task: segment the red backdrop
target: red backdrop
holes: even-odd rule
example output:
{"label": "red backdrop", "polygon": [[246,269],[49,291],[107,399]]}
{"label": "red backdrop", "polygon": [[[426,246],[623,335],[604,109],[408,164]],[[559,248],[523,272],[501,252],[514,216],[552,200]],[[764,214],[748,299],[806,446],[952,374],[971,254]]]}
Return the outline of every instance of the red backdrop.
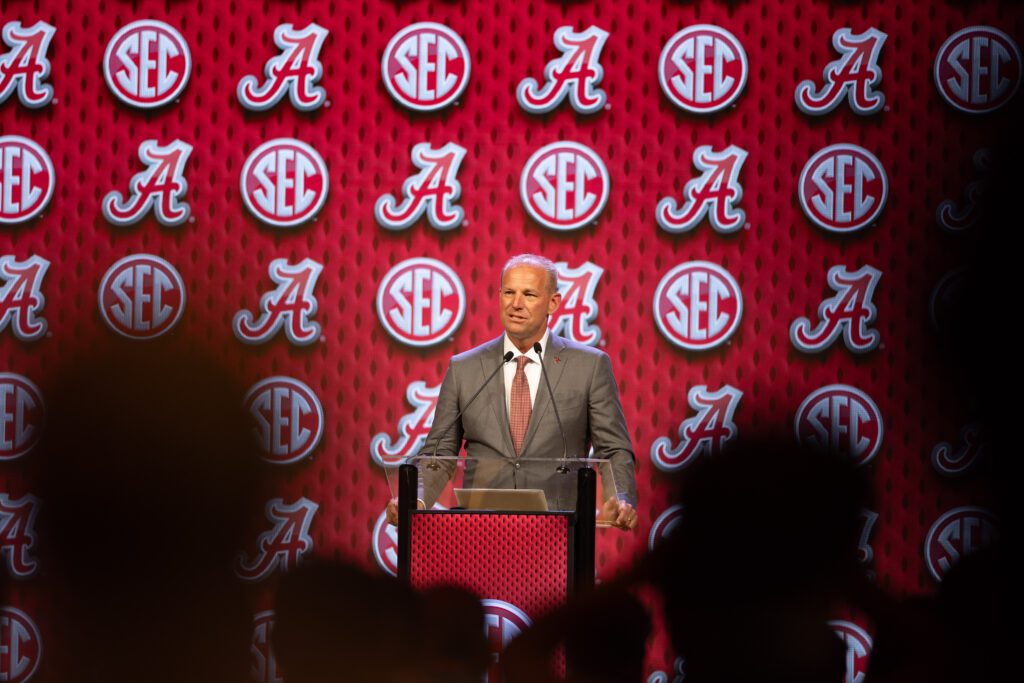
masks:
{"label": "red backdrop", "polygon": [[[0,21],[45,22],[57,28],[49,48],[53,102],[29,109],[13,95],[0,105],[0,133],[33,139],[53,158],[55,195],[38,218],[0,228],[0,256],[41,257],[51,264],[41,282],[47,333],[29,342],[0,325],[0,370],[29,378],[44,396],[63,355],[114,335],[99,313],[96,294],[108,267],[129,254],[157,254],[178,270],[187,294],[183,315],[168,334],[182,346],[212,351],[248,386],[278,374],[306,383],[322,404],[322,437],[310,455],[290,464],[271,464],[277,483],[267,496],[291,504],[304,497],[317,505],[308,529],[315,555],[374,565],[374,528],[390,490],[370,450],[375,434],[398,440],[400,420],[415,409],[405,396],[411,382],[439,385],[450,355],[495,337],[500,330],[495,292],[501,265],[512,253],[537,252],[575,268],[589,261],[604,270],[593,291],[600,346],[612,359],[639,464],[640,530],[634,534],[604,532],[598,543],[598,573],[607,578],[645,553],[651,528],[672,502],[674,474],[651,464],[652,445],[661,437],[678,446],[680,422],[695,415],[686,396],[698,384],[715,393],[727,385],[741,393],[733,418],[736,430],[789,432],[803,400],[818,388],[839,383],[857,388],[876,403],[884,428],[878,454],[867,464],[877,493],[870,565],[882,586],[901,595],[934,590],[923,549],[931,524],[954,507],[991,503],[970,472],[954,483],[932,465],[932,450],[941,442],[963,446],[961,429],[976,419],[970,399],[951,390],[935,343],[942,330],[929,320],[933,287],[962,262],[961,236],[942,229],[935,212],[946,198],[961,203],[967,185],[979,177],[972,160],[1002,113],[966,115],[942,99],[931,74],[938,47],[957,30],[977,24],[997,27],[1019,42],[1023,14],[1000,3],[597,2],[593,3],[264,2],[256,12],[242,3],[101,2],[99,6],[7,0]],[[419,113],[397,104],[381,80],[381,57],[391,36],[418,20],[443,23],[461,36],[472,60],[468,86],[453,106]],[[818,150],[835,143],[857,144],[877,157],[888,179],[888,201],[874,224],[850,234],[832,234],[808,220],[801,208],[797,185],[804,165]],[[541,226],[528,215],[519,194],[520,173],[537,149],[560,140],[579,142],[604,160],[610,181],[609,199],[596,221],[564,233]],[[106,44],[120,27],[148,17],[177,27],[191,50],[192,77],[175,101],[152,111],[129,107],[112,95],[101,70]],[[750,74],[734,104],[709,115],[675,107],[658,84],[660,50],[677,31],[697,23],[726,28],[744,46]],[[290,228],[271,227],[255,219],[239,195],[239,173],[253,149],[277,137],[297,138],[320,154],[329,174],[327,199],[315,219]],[[689,261],[708,261],[729,271],[743,295],[742,317],[728,340],[704,352],[684,349],[668,339],[651,316],[655,292],[667,272]],[[454,271],[465,289],[465,316],[458,328],[432,346],[409,346],[385,331],[375,306],[378,285],[393,266],[414,256],[437,259]],[[563,24],[580,31],[594,24],[609,33],[600,58],[608,104],[593,114],[578,114],[565,102],[548,114],[529,114],[516,103],[516,86],[528,75],[543,81],[545,65],[558,56],[552,33]],[[457,173],[465,222],[442,232],[423,217],[402,231],[381,228],[373,204],[385,193],[400,197],[414,145],[455,143],[466,150]],[[287,97],[264,113],[244,110],[235,94],[239,80],[250,73],[262,81],[265,62],[277,54],[273,29],[285,22],[301,29],[312,21],[330,31],[319,53],[327,102],[312,111],[298,111]],[[664,196],[681,201],[685,183],[699,175],[691,156],[703,144],[718,152],[734,144],[748,155],[738,175],[746,224],[726,235],[703,219],[690,232],[670,233],[658,226],[654,209]],[[820,88],[826,64],[839,59],[831,36],[845,26],[858,34],[872,27],[887,34],[879,59],[884,109],[861,116],[843,99],[831,113],[812,117],[795,106],[795,86],[807,78]],[[101,201],[112,190],[127,194],[130,178],[144,169],[137,148],[146,139],[192,145],[184,170],[191,217],[179,226],[162,225],[149,213],[133,226],[117,227],[104,218]],[[855,354],[840,340],[818,354],[803,353],[790,342],[789,327],[800,316],[817,325],[819,303],[834,294],[827,273],[835,266],[876,268],[881,274],[873,294],[878,347]],[[304,345],[292,343],[282,330],[261,344],[244,344],[232,333],[232,320],[240,309],[257,313],[261,295],[275,288],[267,269],[272,260],[315,261],[323,267],[312,289],[320,332]],[[16,501],[31,493],[29,454],[0,461],[0,489]],[[17,579],[8,601],[45,626],[48,606],[29,578]],[[673,666],[661,632],[652,643],[651,671]],[[253,586],[253,613],[268,606],[268,582]]]}

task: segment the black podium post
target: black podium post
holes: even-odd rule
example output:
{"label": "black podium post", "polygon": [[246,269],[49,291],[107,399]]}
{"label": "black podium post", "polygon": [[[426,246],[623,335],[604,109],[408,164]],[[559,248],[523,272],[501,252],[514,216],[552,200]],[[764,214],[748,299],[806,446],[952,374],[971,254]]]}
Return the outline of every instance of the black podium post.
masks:
{"label": "black podium post", "polygon": [[578,470],[577,476],[578,480],[574,550],[573,587],[575,592],[586,592],[593,589],[595,576],[596,526],[596,474],[593,468],[585,467]]}
{"label": "black podium post", "polygon": [[399,493],[398,497],[399,519],[397,534],[398,538],[397,545],[398,556],[397,573],[399,579],[408,584],[410,580],[411,536],[411,516],[413,511],[417,509],[418,470],[416,466],[409,464],[404,464],[399,467]]}

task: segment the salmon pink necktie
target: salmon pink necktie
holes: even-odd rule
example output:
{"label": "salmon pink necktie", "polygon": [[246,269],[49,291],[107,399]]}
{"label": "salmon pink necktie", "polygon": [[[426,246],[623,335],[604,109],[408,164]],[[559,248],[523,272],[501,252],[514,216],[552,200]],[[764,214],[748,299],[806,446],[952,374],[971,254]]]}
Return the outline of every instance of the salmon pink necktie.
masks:
{"label": "salmon pink necktie", "polygon": [[520,453],[521,447],[526,434],[532,411],[529,384],[524,369],[526,363],[532,362],[530,358],[522,355],[516,359],[517,365],[511,388],[510,405],[510,428],[514,449],[517,457]]}

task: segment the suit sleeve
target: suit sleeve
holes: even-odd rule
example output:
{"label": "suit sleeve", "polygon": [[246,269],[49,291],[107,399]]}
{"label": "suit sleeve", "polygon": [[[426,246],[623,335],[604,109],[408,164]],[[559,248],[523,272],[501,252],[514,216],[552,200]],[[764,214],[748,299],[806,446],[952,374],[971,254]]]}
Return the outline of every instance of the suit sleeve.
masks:
{"label": "suit sleeve", "polygon": [[588,418],[591,443],[594,449],[594,457],[610,461],[619,498],[635,506],[637,502],[637,495],[635,479],[635,458],[616,383],[612,372],[610,357],[602,352],[595,365],[588,402]]}
{"label": "suit sleeve", "polygon": [[439,438],[459,412],[459,393],[455,364],[450,364],[440,388],[438,401],[430,431],[423,446],[410,462],[418,467],[422,490],[418,493],[428,509],[434,504],[455,471],[456,463],[454,459],[436,460],[439,470],[428,467],[437,442],[437,456],[456,457],[461,449],[463,430],[461,422],[452,426],[442,440],[438,443]]}

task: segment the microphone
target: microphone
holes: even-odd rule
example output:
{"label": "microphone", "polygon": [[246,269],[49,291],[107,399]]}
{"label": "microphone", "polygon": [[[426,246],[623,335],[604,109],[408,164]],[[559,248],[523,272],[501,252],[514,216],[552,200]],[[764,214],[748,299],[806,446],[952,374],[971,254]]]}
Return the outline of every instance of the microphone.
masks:
{"label": "microphone", "polygon": [[462,415],[480,394],[502,367],[512,359],[514,355],[513,351],[508,351],[503,356],[500,364],[495,368],[462,409],[458,412],[456,416],[449,424],[442,433],[435,441],[431,455],[431,462],[425,466],[433,472],[441,468],[436,461],[436,454],[440,443],[455,424],[458,423]]}
{"label": "microphone", "polygon": [[544,379],[561,437],[563,446],[562,462],[556,471],[561,474],[566,474],[570,471],[567,465],[567,443],[557,406],[543,360],[542,348],[540,342],[535,342],[533,349],[538,355],[541,360],[542,375]]}

